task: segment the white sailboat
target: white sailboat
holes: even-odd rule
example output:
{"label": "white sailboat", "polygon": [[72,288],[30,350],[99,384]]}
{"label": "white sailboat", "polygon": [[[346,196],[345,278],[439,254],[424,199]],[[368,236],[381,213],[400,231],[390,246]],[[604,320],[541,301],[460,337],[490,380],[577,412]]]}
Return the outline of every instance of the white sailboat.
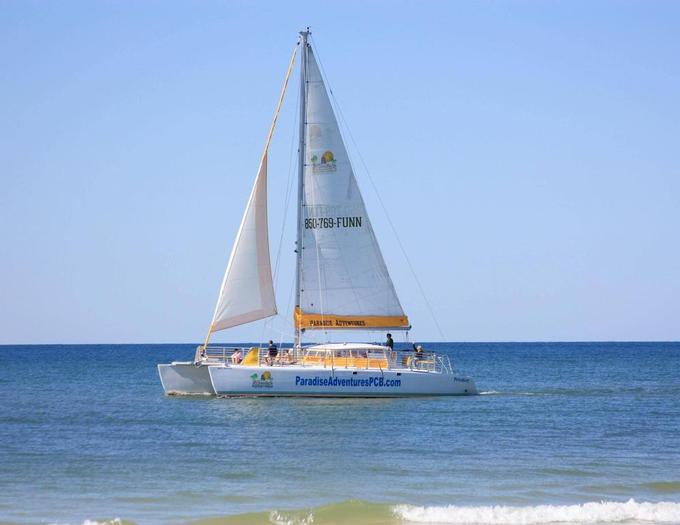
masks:
{"label": "white sailboat", "polygon": [[[310,31],[304,31],[292,56],[253,187],[229,261],[205,343],[197,349],[194,361],[158,365],[162,384],[167,394],[214,394],[230,396],[274,396],[387,397],[429,395],[470,395],[478,393],[474,381],[454,371],[448,357],[430,352],[395,351],[386,346],[373,344],[337,343],[303,346],[301,339],[306,330],[409,330],[410,323],[402,308],[386,266],[364,205],[324,82],[308,38]],[[301,55],[301,89],[298,173],[298,205],[296,259],[296,296],[294,317],[295,339],[293,347],[272,357],[263,348],[251,348],[242,360],[232,355],[235,349],[207,345],[213,332],[273,316],[277,314],[270,262],[267,216],[267,153],[298,47]]]}

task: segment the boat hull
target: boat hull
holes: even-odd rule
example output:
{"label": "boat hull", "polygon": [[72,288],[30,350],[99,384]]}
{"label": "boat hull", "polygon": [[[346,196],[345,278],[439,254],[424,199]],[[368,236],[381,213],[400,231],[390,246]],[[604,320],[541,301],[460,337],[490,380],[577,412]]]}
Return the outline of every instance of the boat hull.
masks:
{"label": "boat hull", "polygon": [[162,385],[167,395],[214,395],[215,393],[208,370],[210,366],[203,364],[196,365],[192,362],[174,362],[170,364],[158,364],[158,370]]}
{"label": "boat hull", "polygon": [[253,367],[230,366],[212,366],[208,368],[214,392],[219,395],[230,396],[276,397],[280,396],[311,397],[388,397],[477,395],[476,385],[471,378],[454,374],[408,370],[361,370],[290,366],[282,367],[259,366]]}

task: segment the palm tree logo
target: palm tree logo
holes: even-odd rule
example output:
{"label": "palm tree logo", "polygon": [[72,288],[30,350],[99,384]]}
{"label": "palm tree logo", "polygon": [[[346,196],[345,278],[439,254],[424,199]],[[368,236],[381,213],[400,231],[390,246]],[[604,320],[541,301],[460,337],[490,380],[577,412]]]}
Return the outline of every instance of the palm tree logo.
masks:
{"label": "palm tree logo", "polygon": [[271,372],[266,371],[259,375],[256,373],[251,374],[250,377],[252,381],[252,386],[256,388],[271,388],[273,385],[273,381]]}
{"label": "palm tree logo", "polygon": [[312,171],[315,173],[322,172],[336,171],[336,159],[332,151],[326,150],[320,157],[315,154],[310,159],[312,167]]}

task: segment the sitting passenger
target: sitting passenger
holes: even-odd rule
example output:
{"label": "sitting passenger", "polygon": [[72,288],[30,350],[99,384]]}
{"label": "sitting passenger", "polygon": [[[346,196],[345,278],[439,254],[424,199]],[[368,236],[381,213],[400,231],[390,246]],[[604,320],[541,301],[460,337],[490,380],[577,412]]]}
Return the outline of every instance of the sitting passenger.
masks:
{"label": "sitting passenger", "polygon": [[417,345],[416,347],[415,345],[415,355],[416,359],[422,359],[423,357],[423,350],[421,345]]}
{"label": "sitting passenger", "polygon": [[279,358],[281,363],[286,364],[290,364],[291,362],[291,357],[288,349],[282,349],[280,358]]}
{"label": "sitting passenger", "polygon": [[243,359],[243,355],[241,350],[240,348],[236,348],[231,357],[232,363],[233,364],[237,365],[241,363]]}

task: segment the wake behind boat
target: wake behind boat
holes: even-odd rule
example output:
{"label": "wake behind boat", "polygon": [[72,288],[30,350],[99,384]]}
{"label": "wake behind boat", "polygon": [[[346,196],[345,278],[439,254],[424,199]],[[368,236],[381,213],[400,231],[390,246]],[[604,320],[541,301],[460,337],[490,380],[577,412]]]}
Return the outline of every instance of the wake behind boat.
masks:
{"label": "wake behind boat", "polygon": [[301,62],[296,261],[296,296],[294,318],[295,339],[293,348],[271,355],[261,348],[251,348],[243,358],[231,348],[209,346],[211,333],[277,315],[270,259],[267,214],[267,159],[268,149],[298,49],[293,52],[252,191],[230,257],[206,340],[197,350],[194,361],[157,365],[163,387],[167,394],[215,394],[231,396],[288,396],[387,397],[429,395],[471,395],[477,393],[474,381],[455,372],[448,357],[430,352],[408,352],[393,350],[391,346],[350,343],[303,346],[301,339],[306,330],[409,330],[411,326],[396,293],[364,205],[321,72],[308,39],[310,31],[303,31],[299,42]]}

